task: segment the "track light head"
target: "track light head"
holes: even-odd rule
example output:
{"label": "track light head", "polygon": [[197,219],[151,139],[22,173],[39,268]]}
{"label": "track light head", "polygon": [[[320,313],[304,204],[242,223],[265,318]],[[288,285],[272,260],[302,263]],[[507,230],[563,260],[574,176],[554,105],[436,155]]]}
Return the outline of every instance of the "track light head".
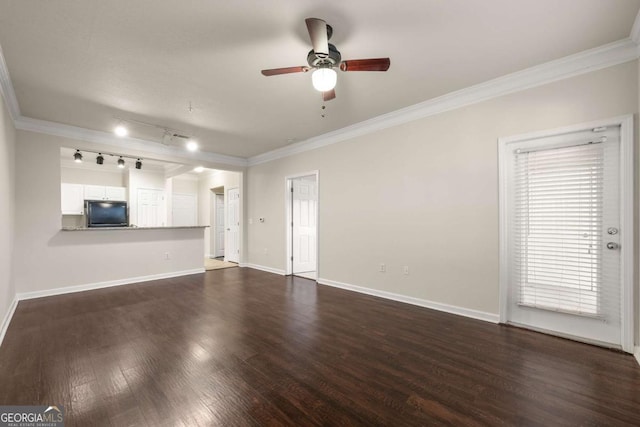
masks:
{"label": "track light head", "polygon": [[82,159],[83,157],[79,150],[76,150],[73,157],[74,157],[74,161],[77,163],[82,163]]}
{"label": "track light head", "polygon": [[137,159],[136,163],[135,164],[135,168],[137,169],[141,169],[142,167],[142,163],[140,159]]}
{"label": "track light head", "polygon": [[124,168],[125,166],[125,162],[121,155],[117,162],[118,169],[119,168]]}
{"label": "track light head", "polygon": [[96,162],[98,165],[102,165],[104,162],[104,158],[101,153],[98,153],[98,156],[96,158]]}

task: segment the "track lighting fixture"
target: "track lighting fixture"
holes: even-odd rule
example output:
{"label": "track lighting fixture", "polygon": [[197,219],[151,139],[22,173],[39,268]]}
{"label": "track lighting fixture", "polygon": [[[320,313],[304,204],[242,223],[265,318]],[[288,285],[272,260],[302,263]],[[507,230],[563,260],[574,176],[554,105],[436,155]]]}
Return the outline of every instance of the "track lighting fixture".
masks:
{"label": "track lighting fixture", "polygon": [[[125,168],[125,158],[128,159],[135,160],[135,169],[142,169],[142,158],[131,157],[129,156],[106,152],[106,153],[87,150],[82,150],[86,153],[96,154],[96,164],[101,165],[105,164],[105,156],[116,157],[118,158],[117,163],[116,162],[118,168]],[[82,163],[83,156],[80,150],[76,149],[75,153],[73,155],[74,161],[78,163]]]}
{"label": "track lighting fixture", "polygon": [[[118,124],[114,129],[114,133],[120,137],[128,136],[128,129],[124,126],[131,124],[145,126],[152,128],[158,129],[163,131],[163,134],[159,142],[165,145],[175,145],[177,142],[176,138],[186,141],[185,147],[190,151],[197,151],[199,147],[196,141],[192,140],[190,136],[184,134],[184,132],[159,125],[142,121],[130,119],[115,118],[118,120]],[[190,105],[189,112],[190,112],[194,109]]]}

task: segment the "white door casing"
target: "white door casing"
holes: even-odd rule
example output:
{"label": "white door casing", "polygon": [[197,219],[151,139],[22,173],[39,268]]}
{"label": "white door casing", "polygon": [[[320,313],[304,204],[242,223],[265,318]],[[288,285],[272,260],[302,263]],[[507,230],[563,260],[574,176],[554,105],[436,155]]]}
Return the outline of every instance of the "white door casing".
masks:
{"label": "white door casing", "polygon": [[225,248],[224,244],[225,240],[225,213],[224,194],[214,194],[215,202],[215,214],[214,237],[214,257],[220,257],[224,256],[225,252]]}
{"label": "white door casing", "polygon": [[240,216],[240,196],[238,187],[228,190],[227,197],[227,206],[226,229],[227,233],[225,249],[225,260],[238,263],[239,261],[239,238]]}
{"label": "white door casing", "polygon": [[292,274],[303,273],[316,272],[316,240],[317,236],[316,231],[317,191],[317,187],[314,174],[313,176],[292,179],[292,252],[293,256],[292,265]]}
{"label": "white door casing", "polygon": [[309,249],[309,253],[315,254],[315,271],[309,274],[301,273],[300,275],[307,278],[317,278],[321,267],[319,261],[319,229],[320,225],[319,214],[319,191],[320,187],[319,178],[319,171],[315,170],[309,172],[290,175],[285,177],[285,205],[284,207],[286,215],[285,230],[285,239],[284,244],[286,249],[285,274],[289,275],[293,274],[293,240],[294,240],[292,223],[294,214],[293,211],[293,198],[292,194],[293,181],[300,178],[307,178],[307,180],[315,180],[315,243],[313,248]]}
{"label": "white door casing", "polygon": [[[583,341],[633,352],[633,217],[632,118],[628,116],[554,130],[500,139],[500,313],[501,321]],[[606,247],[609,243],[620,246],[612,249]],[[609,228],[616,228],[616,233],[610,235]]]}

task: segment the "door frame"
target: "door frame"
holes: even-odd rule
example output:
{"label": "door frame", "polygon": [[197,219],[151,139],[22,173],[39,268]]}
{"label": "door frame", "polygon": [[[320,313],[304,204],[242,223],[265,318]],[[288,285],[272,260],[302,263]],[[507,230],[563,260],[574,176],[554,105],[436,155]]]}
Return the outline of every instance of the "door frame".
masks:
{"label": "door frame", "polygon": [[[237,185],[236,187],[229,187],[228,190],[225,186],[225,250],[224,261],[231,262],[236,262],[240,265],[241,257],[241,234],[242,216],[241,214],[242,210],[241,201],[242,195],[240,189]],[[228,261],[228,251],[230,238],[230,234],[228,229],[229,219],[229,215],[228,210],[230,205],[229,200],[229,193],[234,190],[238,190],[238,220],[239,220],[236,246],[238,251],[237,256],[237,261]]]}
{"label": "door frame", "polygon": [[[224,189],[222,193],[218,193],[210,189],[211,198],[213,207],[210,213],[210,218],[213,217],[213,221],[209,220],[211,224],[210,229],[210,257],[215,258],[220,256],[224,257],[224,255],[218,255],[219,249],[217,243],[217,229],[219,225],[218,211],[218,206],[220,203],[218,200],[219,196],[222,196],[222,201],[223,215],[222,220],[226,223],[226,203]],[[226,236],[226,225],[223,225],[223,232]],[[221,188],[220,186],[215,188]],[[225,239],[223,236],[223,242]]]}
{"label": "door frame", "polygon": [[319,261],[319,240],[320,236],[319,232],[320,228],[319,213],[320,186],[319,183],[319,170],[313,170],[313,171],[285,176],[285,240],[286,255],[285,264],[285,275],[293,275],[292,250],[292,232],[291,228],[292,220],[292,212],[291,208],[292,204],[292,197],[291,192],[292,180],[309,176],[315,176],[316,182],[316,188],[318,199],[316,206],[316,281],[320,277],[319,272],[320,268]]}
{"label": "door frame", "polygon": [[[534,139],[608,126],[620,126],[620,229],[620,246],[625,249],[621,252],[621,347],[624,352],[633,353],[634,349],[634,234],[634,196],[633,115],[626,115],[617,117],[578,124],[570,126],[500,138],[498,138],[499,222],[499,263],[500,267],[499,286],[499,309],[500,323],[507,324],[509,277],[509,266],[508,245],[509,233],[507,220],[508,216],[507,167],[509,159],[508,147],[514,143]],[[587,340],[577,337],[570,337],[583,341]]]}

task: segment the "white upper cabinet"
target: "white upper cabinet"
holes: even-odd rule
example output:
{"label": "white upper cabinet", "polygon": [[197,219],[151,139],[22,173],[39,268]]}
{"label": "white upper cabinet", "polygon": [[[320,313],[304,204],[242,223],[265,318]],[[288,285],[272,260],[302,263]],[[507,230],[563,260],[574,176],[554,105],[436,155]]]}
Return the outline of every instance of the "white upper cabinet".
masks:
{"label": "white upper cabinet", "polygon": [[84,186],[80,184],[61,183],[61,210],[63,215],[84,215],[84,200],[83,196]]}
{"label": "white upper cabinet", "polygon": [[127,200],[126,193],[126,188],[124,187],[112,187],[108,186],[106,187],[105,188],[105,192],[106,200],[122,201],[126,201]]}
{"label": "white upper cabinet", "polygon": [[84,200],[101,200],[122,201],[126,201],[126,188],[124,187],[98,186],[92,185],[84,185]]}

